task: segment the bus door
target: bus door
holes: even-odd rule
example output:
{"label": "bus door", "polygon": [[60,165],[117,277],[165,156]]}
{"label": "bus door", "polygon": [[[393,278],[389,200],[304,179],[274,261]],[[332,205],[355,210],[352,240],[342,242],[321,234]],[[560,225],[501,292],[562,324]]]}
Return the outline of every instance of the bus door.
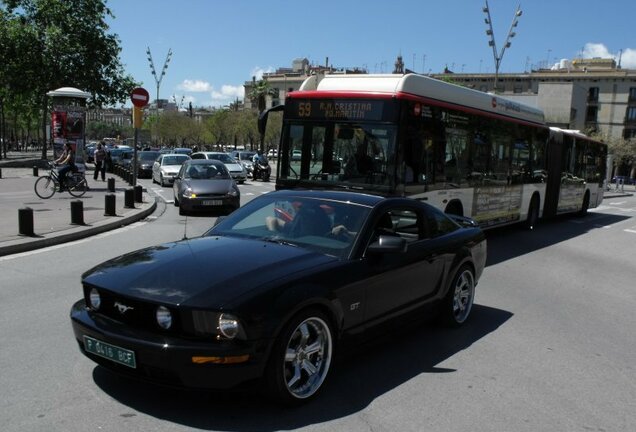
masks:
{"label": "bus door", "polygon": [[563,136],[550,130],[550,135],[548,139],[548,149],[546,158],[547,160],[547,180],[544,207],[543,216],[547,218],[552,217],[556,215],[561,185],[561,176],[563,153]]}

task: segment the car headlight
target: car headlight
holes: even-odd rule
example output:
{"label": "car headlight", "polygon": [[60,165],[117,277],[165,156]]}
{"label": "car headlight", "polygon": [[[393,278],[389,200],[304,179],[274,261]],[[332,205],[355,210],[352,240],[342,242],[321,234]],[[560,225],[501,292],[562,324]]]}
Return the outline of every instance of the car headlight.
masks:
{"label": "car headlight", "polygon": [[228,196],[234,197],[238,196],[239,193],[238,190],[237,190],[232,187],[231,187],[228,192]]}
{"label": "car headlight", "polygon": [[225,337],[229,339],[235,338],[238,334],[240,329],[240,325],[237,317],[227,313],[223,313],[219,315],[218,324],[218,329],[221,334]]}
{"label": "car headlight", "polygon": [[100,308],[101,304],[101,297],[98,291],[94,288],[90,290],[89,296],[90,304],[93,309],[97,310]]}
{"label": "car headlight", "polygon": [[156,317],[157,323],[162,329],[166,330],[170,328],[172,324],[172,316],[170,310],[164,306],[159,306],[156,311]]}
{"label": "car headlight", "polygon": [[186,198],[196,198],[196,193],[195,195],[190,187],[188,187],[184,190],[183,195]]}

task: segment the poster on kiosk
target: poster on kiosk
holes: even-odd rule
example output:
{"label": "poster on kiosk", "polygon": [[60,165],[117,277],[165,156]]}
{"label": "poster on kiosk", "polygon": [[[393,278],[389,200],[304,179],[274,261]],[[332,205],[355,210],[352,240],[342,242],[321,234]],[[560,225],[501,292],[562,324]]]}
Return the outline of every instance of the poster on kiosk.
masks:
{"label": "poster on kiosk", "polygon": [[64,144],[69,143],[75,152],[75,159],[76,165],[80,172],[86,172],[85,137],[86,101],[90,94],[74,88],[69,87],[65,87],[46,93],[52,100],[53,110],[51,114],[51,131],[53,154],[55,159],[59,158],[63,151]]}

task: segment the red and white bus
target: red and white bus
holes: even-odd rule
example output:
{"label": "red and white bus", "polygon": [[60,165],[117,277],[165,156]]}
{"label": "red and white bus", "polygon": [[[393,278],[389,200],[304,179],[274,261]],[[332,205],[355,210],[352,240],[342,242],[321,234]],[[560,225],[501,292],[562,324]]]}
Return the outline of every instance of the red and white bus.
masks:
{"label": "red and white bus", "polygon": [[[599,205],[603,199],[607,146],[577,132],[548,127],[540,110],[494,95],[473,90],[420,75],[402,75],[326,75],[321,80],[314,76],[305,81],[300,90],[288,94],[284,105],[269,110],[284,110],[276,184],[277,188],[342,188],[392,196],[405,196],[425,201],[447,212],[473,218],[484,228],[523,221],[531,229],[539,218],[570,212],[586,213],[588,209]],[[268,111],[259,118],[259,127],[264,133]]]}

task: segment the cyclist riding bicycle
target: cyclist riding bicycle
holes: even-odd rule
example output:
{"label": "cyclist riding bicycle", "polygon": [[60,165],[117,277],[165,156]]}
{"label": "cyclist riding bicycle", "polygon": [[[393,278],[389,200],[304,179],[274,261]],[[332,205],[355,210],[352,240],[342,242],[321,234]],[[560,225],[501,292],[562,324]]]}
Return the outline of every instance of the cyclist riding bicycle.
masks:
{"label": "cyclist riding bicycle", "polygon": [[67,142],[64,146],[64,151],[60,157],[53,162],[57,165],[62,165],[58,170],[58,178],[60,187],[60,191],[65,188],[66,176],[68,172],[74,170],[75,166],[75,153],[71,144]]}

